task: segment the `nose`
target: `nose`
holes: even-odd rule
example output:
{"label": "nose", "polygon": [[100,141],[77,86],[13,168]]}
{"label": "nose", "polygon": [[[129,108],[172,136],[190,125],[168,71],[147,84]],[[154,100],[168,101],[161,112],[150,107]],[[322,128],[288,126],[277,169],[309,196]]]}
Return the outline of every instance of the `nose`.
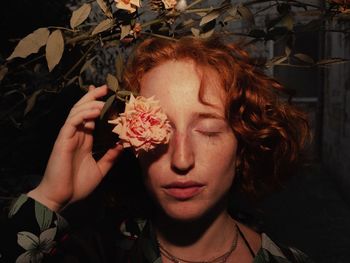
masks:
{"label": "nose", "polygon": [[188,135],[184,133],[179,133],[175,131],[172,138],[171,139],[171,169],[175,172],[180,175],[184,175],[188,174],[190,170],[194,168],[195,162],[195,158],[191,141]]}

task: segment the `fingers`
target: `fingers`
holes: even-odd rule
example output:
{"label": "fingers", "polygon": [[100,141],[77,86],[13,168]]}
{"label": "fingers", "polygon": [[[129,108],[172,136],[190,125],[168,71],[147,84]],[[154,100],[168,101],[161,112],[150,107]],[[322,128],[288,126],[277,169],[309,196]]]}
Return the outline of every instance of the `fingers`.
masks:
{"label": "fingers", "polygon": [[88,122],[84,122],[84,129],[89,130],[94,130],[95,128],[95,121],[86,121]]}
{"label": "fingers", "polygon": [[110,170],[114,163],[114,162],[121,153],[123,151],[123,147],[122,145],[117,143],[114,147],[108,150],[105,154],[97,163],[97,165],[98,165],[102,175],[105,176],[109,170]]}
{"label": "fingers", "polygon": [[77,105],[79,104],[74,105],[74,106],[71,110],[69,114],[68,118],[72,117],[77,114],[78,114],[83,111],[90,109],[97,109],[102,110],[103,106],[104,106],[104,102],[100,101],[90,101]]}
{"label": "fingers", "polygon": [[107,85],[103,85],[103,86],[96,88],[94,86],[90,86],[89,88],[89,92],[82,97],[76,104],[77,105],[79,105],[85,103],[89,101],[93,101],[98,99],[106,95],[107,95],[108,91]]}
{"label": "fingers", "polygon": [[[76,114],[68,118],[62,129],[62,135],[68,138],[73,137],[77,129],[77,127],[83,124],[85,128],[94,128],[94,122],[93,120],[99,116],[101,112],[101,110],[96,108],[90,108],[83,110]],[[92,122],[93,124],[90,123]]]}
{"label": "fingers", "polygon": [[[96,88],[92,84],[89,88],[89,92],[80,99],[74,106],[71,110],[67,119],[66,123],[75,126],[75,128],[83,123],[85,129],[92,130],[96,127],[93,119],[97,118],[100,114],[96,114],[101,111],[105,103],[101,101],[97,101],[97,99],[106,95],[108,91],[108,89],[106,85]],[[72,136],[76,130],[70,128],[68,136]]]}
{"label": "fingers", "polygon": [[64,134],[65,136],[69,137],[73,136],[78,126],[83,125],[85,129],[89,130],[93,130],[95,128],[95,124],[94,119],[100,116],[101,110],[103,109],[104,103],[105,102],[99,101],[89,101],[78,105],[76,104],[71,110],[67,118],[65,125]]}

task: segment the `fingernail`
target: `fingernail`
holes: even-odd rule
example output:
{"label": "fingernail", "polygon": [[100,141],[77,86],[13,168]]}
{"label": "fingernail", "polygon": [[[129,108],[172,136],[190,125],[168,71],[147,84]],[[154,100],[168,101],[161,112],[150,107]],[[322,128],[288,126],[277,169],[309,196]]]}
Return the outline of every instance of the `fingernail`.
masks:
{"label": "fingernail", "polygon": [[124,148],[121,142],[122,141],[118,141],[116,144],[116,148],[119,150],[122,150]]}

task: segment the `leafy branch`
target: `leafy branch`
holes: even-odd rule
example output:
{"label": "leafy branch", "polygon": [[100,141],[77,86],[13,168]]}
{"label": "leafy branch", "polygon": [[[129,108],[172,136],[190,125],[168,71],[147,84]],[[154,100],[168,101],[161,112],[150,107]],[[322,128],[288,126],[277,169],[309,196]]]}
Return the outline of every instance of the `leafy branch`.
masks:
{"label": "leafy branch", "polygon": [[[308,32],[312,31],[340,33],[346,35],[350,33],[348,28],[343,29],[338,26],[344,18],[350,18],[350,7],[348,1],[329,0],[321,5],[314,4],[296,0],[257,0],[245,1],[239,4],[226,0],[213,6],[206,4],[204,0],[196,0],[189,3],[184,0],[150,0],[141,6],[141,0],[118,0],[114,1],[100,0],[89,0],[73,11],[70,19],[65,26],[56,26],[52,25],[37,29],[19,41],[14,50],[0,66],[0,82],[2,86],[0,97],[1,101],[8,101],[8,92],[20,90],[25,96],[0,112],[0,121],[10,120],[14,113],[25,104],[23,108],[23,117],[27,115],[35,106],[36,99],[47,92],[59,93],[64,88],[73,84],[85,88],[83,73],[88,73],[97,69],[93,62],[99,50],[113,45],[116,49],[116,74],[109,74],[109,83],[112,83],[111,92],[118,92],[120,97],[123,66],[130,49],[141,39],[147,37],[156,37],[174,40],[184,36],[192,36],[202,38],[206,38],[216,34],[220,34],[226,37],[249,39],[248,44],[265,43],[269,41],[279,42],[287,38],[292,39],[299,32]],[[285,55],[273,57],[265,63],[265,67],[280,66],[307,67],[323,67],[330,64],[347,62],[345,59],[327,58],[322,61],[316,61],[306,54],[299,54],[294,50],[293,41],[282,41],[288,51]],[[297,16],[305,12],[315,14],[302,22],[297,22]],[[41,80],[36,83],[27,83],[33,76]],[[17,78],[17,74],[28,75],[28,78]],[[241,23],[241,27],[237,29],[237,22]],[[258,16],[265,16],[265,19],[258,19]],[[115,81],[111,81],[111,76],[115,76]],[[331,23],[335,19],[337,23]],[[266,21],[262,23],[257,20]]]}

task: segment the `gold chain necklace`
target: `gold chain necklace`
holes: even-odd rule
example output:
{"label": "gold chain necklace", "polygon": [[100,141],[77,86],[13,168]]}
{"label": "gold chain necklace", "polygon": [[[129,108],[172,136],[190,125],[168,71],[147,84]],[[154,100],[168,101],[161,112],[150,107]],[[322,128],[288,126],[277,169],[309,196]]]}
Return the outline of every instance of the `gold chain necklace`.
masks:
{"label": "gold chain necklace", "polygon": [[234,250],[236,249],[238,240],[238,233],[237,226],[235,223],[235,236],[233,240],[232,244],[229,250],[222,255],[208,261],[192,261],[179,258],[173,255],[161,245],[159,241],[157,241],[160,252],[160,253],[168,259],[175,263],[221,263],[225,263]]}

